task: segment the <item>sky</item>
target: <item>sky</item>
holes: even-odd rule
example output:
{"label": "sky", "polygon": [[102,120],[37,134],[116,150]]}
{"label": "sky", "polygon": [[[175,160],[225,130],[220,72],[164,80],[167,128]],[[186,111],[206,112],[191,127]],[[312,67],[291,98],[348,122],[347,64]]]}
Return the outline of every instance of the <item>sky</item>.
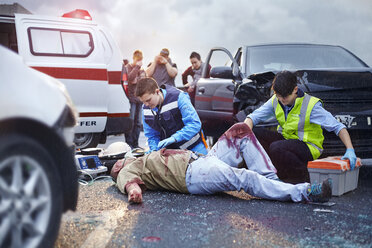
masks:
{"label": "sky", "polygon": [[200,52],[203,61],[212,47],[221,46],[226,48],[235,55],[236,49],[243,45],[250,45],[266,43],[295,42],[340,45],[351,51],[369,65],[372,66],[372,0],[366,0],[250,0],[105,0],[21,0],[17,1],[0,0],[0,4],[18,2],[34,14],[58,16],[75,9],[87,9],[95,21],[104,26],[109,30],[120,47],[123,57],[131,60],[134,49],[139,49],[143,51],[145,65],[152,61],[162,48],[167,47],[170,51],[170,56],[177,65],[179,71],[176,81],[178,85],[181,81],[180,75],[190,64],[189,57],[192,51]]}

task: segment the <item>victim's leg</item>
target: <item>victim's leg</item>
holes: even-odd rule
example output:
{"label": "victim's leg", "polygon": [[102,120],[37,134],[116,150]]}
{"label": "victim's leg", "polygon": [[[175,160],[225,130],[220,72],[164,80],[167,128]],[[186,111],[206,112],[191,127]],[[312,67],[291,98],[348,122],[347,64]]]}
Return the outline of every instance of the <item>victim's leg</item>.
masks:
{"label": "victim's leg", "polygon": [[254,127],[252,131],[253,131],[256,137],[259,142],[263,147],[270,157],[270,155],[269,148],[272,143],[276,141],[283,140],[285,140],[283,136],[279,133],[276,131],[272,131],[266,128],[260,127]]}
{"label": "victim's leg", "polygon": [[212,194],[217,192],[241,190],[242,189],[253,196],[255,196],[267,199],[286,201],[291,200],[297,202],[307,199],[307,190],[310,184],[306,183],[295,185],[284,183],[276,180],[272,180],[260,175],[256,172],[245,169],[240,169],[234,168],[224,163],[224,162],[213,156],[208,156],[200,158],[189,165],[186,175],[186,184],[188,189],[191,194]]}
{"label": "victim's leg", "polygon": [[244,160],[249,170],[254,171],[270,179],[279,179],[276,175],[276,170],[267,154],[249,127],[243,123],[237,123],[224,133],[208,154],[208,156],[215,156],[227,164],[233,167],[238,167],[238,164]]}

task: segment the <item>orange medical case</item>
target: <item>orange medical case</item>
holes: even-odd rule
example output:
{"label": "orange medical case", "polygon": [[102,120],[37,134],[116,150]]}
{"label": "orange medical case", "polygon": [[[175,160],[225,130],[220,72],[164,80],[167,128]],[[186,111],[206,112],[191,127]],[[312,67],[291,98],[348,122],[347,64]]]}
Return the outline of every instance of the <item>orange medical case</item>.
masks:
{"label": "orange medical case", "polygon": [[333,183],[332,190],[332,196],[339,196],[345,193],[353,190],[357,188],[359,172],[359,169],[362,164],[360,158],[357,158],[356,164],[354,170],[350,171],[350,165],[349,160],[341,160],[341,156],[333,156],[308,162],[308,169],[310,176],[311,183],[318,183],[322,181],[327,178],[331,178]]}

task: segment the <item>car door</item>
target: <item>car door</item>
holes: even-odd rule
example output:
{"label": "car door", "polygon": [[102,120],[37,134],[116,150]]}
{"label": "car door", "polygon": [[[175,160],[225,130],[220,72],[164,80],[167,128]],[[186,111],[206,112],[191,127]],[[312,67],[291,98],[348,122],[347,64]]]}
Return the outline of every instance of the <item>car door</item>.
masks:
{"label": "car door", "polygon": [[238,75],[239,68],[235,60],[227,49],[219,47],[210,50],[205,63],[211,65],[211,78],[206,77],[207,73],[206,68],[203,72],[202,78],[198,81],[195,100],[195,107],[203,124],[203,128],[207,134],[214,136],[224,132],[233,122],[233,102],[235,85],[233,74]]}

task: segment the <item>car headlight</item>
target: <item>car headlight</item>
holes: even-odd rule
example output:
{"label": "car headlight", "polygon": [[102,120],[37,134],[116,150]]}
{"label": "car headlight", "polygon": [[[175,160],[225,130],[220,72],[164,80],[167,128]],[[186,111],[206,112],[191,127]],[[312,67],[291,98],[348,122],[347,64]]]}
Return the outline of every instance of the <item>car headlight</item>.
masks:
{"label": "car headlight", "polygon": [[70,127],[74,127],[77,123],[78,117],[78,112],[75,107],[70,96],[67,91],[65,86],[63,84],[62,91],[66,99],[66,105],[67,105],[69,109],[68,114],[66,120],[66,126]]}
{"label": "car headlight", "polygon": [[74,145],[74,133],[75,135],[74,128],[72,127],[67,127],[63,129],[63,135],[67,146],[70,147]]}
{"label": "car headlight", "polygon": [[65,86],[63,84],[56,80],[56,82],[61,91],[65,97],[66,101],[66,105],[63,111],[54,126],[54,128],[65,141],[67,146],[71,146],[75,143],[73,143],[74,137],[74,127],[76,126],[78,117],[78,113],[67,91]]}
{"label": "car headlight", "polygon": [[53,127],[61,137],[65,141],[67,146],[71,146],[73,145],[74,135],[74,128],[76,124],[77,116],[76,111],[72,107],[67,104],[66,105],[64,109],[59,118]]}

